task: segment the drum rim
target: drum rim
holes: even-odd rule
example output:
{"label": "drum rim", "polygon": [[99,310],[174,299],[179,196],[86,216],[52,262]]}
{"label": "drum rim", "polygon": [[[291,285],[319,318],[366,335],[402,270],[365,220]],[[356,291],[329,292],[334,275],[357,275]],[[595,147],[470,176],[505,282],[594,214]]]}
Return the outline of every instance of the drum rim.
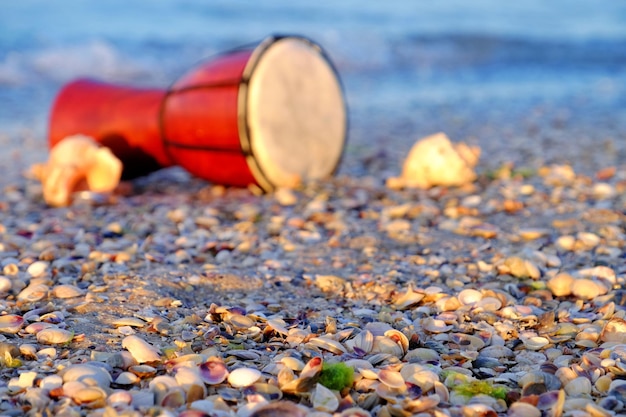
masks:
{"label": "drum rim", "polygon": [[[252,74],[263,56],[273,44],[285,39],[294,39],[304,42],[314,49],[330,68],[339,88],[344,118],[344,127],[341,139],[341,150],[329,175],[335,175],[345,156],[349,127],[349,116],[344,86],[336,68],[323,48],[311,39],[301,35],[287,34],[273,34],[258,42],[233,48],[204,59],[192,67],[192,71],[204,62],[234,53],[247,50],[256,45],[250,55],[238,80],[192,87],[190,88],[208,88],[226,85],[230,86],[238,85],[237,98],[237,116],[238,136],[241,153],[244,157],[253,177],[260,188],[266,192],[270,192],[277,188],[269,179],[255,156],[252,148],[251,133],[247,108],[249,84]],[[175,85],[190,72],[189,68],[184,74],[174,80],[167,89],[159,106],[159,132],[165,153],[171,161],[177,162],[170,151],[170,147],[204,150],[208,150],[216,152],[232,152],[224,149],[201,146],[185,145],[169,140],[165,133],[165,116],[167,99],[172,95],[190,89],[189,87],[177,89]]]}
{"label": "drum rim", "polygon": [[347,140],[349,120],[344,88],[336,68],[323,48],[318,44],[312,40],[304,36],[298,35],[271,35],[262,41],[253,52],[245,66],[243,73],[239,91],[238,104],[239,127],[240,131],[239,137],[242,150],[245,150],[246,160],[252,172],[253,177],[257,180],[259,186],[264,190],[268,192],[275,189],[276,185],[272,184],[267,175],[263,170],[256,158],[252,149],[251,138],[251,131],[249,123],[247,106],[249,85],[250,79],[255,69],[265,52],[267,52],[272,45],[284,39],[295,39],[304,42],[314,49],[327,64],[330,68],[338,85],[343,109],[344,119],[344,127],[341,139],[341,149],[334,166],[328,175],[334,175],[337,171],[345,155]]}

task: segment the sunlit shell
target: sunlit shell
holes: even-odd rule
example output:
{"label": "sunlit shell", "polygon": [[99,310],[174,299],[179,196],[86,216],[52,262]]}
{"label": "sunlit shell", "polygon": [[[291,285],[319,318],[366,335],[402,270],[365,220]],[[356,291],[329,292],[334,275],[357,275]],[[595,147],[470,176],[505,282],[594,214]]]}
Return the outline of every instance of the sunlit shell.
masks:
{"label": "sunlit shell", "polygon": [[102,388],[108,388],[112,381],[111,375],[103,368],[95,365],[92,365],[88,364],[80,364],[72,365],[62,371],[62,376],[64,383],[71,382],[80,382],[89,385],[96,385]]}
{"label": "sunlit shell", "polygon": [[281,358],[279,362],[283,364],[290,369],[298,372],[302,371],[305,365],[305,363],[300,360],[300,359],[288,356],[284,356],[286,357]]}
{"label": "sunlit shell", "polygon": [[185,393],[182,388],[174,388],[168,392],[160,399],[159,404],[164,407],[171,408],[178,408],[184,405],[186,401]]}
{"label": "sunlit shell", "polygon": [[52,295],[57,298],[65,299],[78,297],[83,296],[85,292],[81,289],[73,285],[67,284],[60,285],[56,285],[52,290]]}
{"label": "sunlit shell", "polygon": [[114,382],[119,385],[131,385],[136,383],[140,381],[140,378],[136,375],[134,373],[125,371],[125,372],[120,373]]}
{"label": "sunlit shell", "polygon": [[601,284],[593,280],[585,278],[577,279],[573,281],[571,289],[572,295],[584,300],[590,300],[595,298],[603,294],[606,294],[607,289]]}
{"label": "sunlit shell", "polygon": [[600,336],[600,340],[604,342],[609,342],[626,343],[626,320],[619,318],[613,318],[607,322],[602,331]]}
{"label": "sunlit shell", "polygon": [[386,384],[382,383],[378,383],[375,387],[375,391],[378,396],[383,399],[390,403],[395,404],[403,400],[406,395],[407,391],[407,386],[402,386],[398,388],[392,387]]}
{"label": "sunlit shell", "polygon": [[158,349],[153,346],[136,335],[131,335],[125,337],[122,341],[122,347],[128,350],[132,356],[138,363],[157,362],[161,360],[161,355]]}
{"label": "sunlit shell", "polygon": [[378,353],[389,354],[399,358],[403,357],[405,352],[402,346],[395,341],[385,336],[375,336],[373,345],[371,353]]}
{"label": "sunlit shell", "polygon": [[374,338],[373,334],[368,330],[362,330],[352,339],[347,342],[348,345],[352,347],[355,352],[366,354],[371,352],[373,346]]}
{"label": "sunlit shell", "polygon": [[405,381],[400,372],[393,371],[385,369],[381,369],[378,373],[378,379],[389,387],[398,389],[405,387]]}
{"label": "sunlit shell", "polygon": [[392,329],[385,332],[384,336],[390,339],[397,344],[402,348],[403,354],[407,352],[409,348],[409,341],[407,337],[404,333],[396,329]]}
{"label": "sunlit shell", "polygon": [[318,383],[316,385],[311,397],[311,401],[314,409],[321,411],[332,413],[339,407],[339,399],[337,395],[332,391],[324,386]]}
{"label": "sunlit shell", "polygon": [[542,413],[538,408],[531,404],[524,402],[519,401],[514,403],[510,406],[508,411],[507,416],[512,417],[541,417]]}
{"label": "sunlit shell", "polygon": [[239,314],[231,314],[227,317],[226,322],[230,324],[238,330],[244,330],[248,329],[253,326],[254,326],[255,322],[254,320],[246,316]]}
{"label": "sunlit shell", "polygon": [[464,289],[459,293],[457,297],[460,303],[464,305],[472,305],[478,302],[483,298],[483,294],[479,291],[474,289]]}
{"label": "sunlit shell", "polygon": [[74,337],[74,333],[63,329],[55,328],[48,328],[40,331],[36,334],[36,338],[39,343],[44,344],[65,344],[70,342]]}
{"label": "sunlit shell", "polygon": [[323,361],[321,357],[315,357],[308,361],[300,374],[300,378],[304,379],[308,378],[312,378],[317,375],[321,372],[323,365]]}
{"label": "sunlit shell", "polygon": [[584,377],[577,377],[564,385],[565,392],[570,396],[577,397],[583,395],[587,395],[591,393],[592,386],[591,382],[588,378]]}
{"label": "sunlit shell", "polygon": [[89,408],[98,408],[103,407],[106,403],[107,394],[102,388],[98,387],[86,387],[79,390],[74,393],[71,398],[79,405],[83,405]]}
{"label": "sunlit shell", "polygon": [[199,387],[201,389],[202,393],[201,397],[204,398],[206,395],[206,390],[204,382],[200,374],[200,371],[198,367],[184,367],[182,366],[177,368],[174,377],[179,386],[189,395],[190,391],[195,390]]}
{"label": "sunlit shell", "polygon": [[535,336],[523,340],[524,346],[529,349],[532,350],[539,350],[545,347],[550,344],[550,342],[547,338],[539,336]]}
{"label": "sunlit shell", "polygon": [[312,339],[306,345],[319,348],[333,353],[339,355],[347,352],[346,348],[340,343],[334,340],[324,336],[320,336]]}
{"label": "sunlit shell", "polygon": [[113,326],[118,327],[125,326],[136,327],[140,328],[145,326],[146,322],[145,321],[135,317],[124,317],[117,319],[112,322]]}
{"label": "sunlit shell", "polygon": [[419,386],[422,390],[424,392],[430,391],[433,387],[435,382],[439,380],[439,376],[435,372],[430,369],[417,364],[406,364],[400,371],[401,375],[402,375],[406,382],[409,382]]}
{"label": "sunlit shell", "polygon": [[404,310],[418,303],[424,299],[425,294],[418,292],[414,291],[412,287],[409,287],[406,292],[402,294],[394,300],[393,304],[397,310]]}
{"label": "sunlit shell", "polygon": [[548,289],[552,292],[554,296],[558,297],[567,296],[571,294],[572,288],[573,283],[575,279],[570,275],[566,273],[560,273],[550,279],[547,283]]}
{"label": "sunlit shell", "polygon": [[134,365],[129,367],[128,370],[133,373],[139,377],[143,379],[149,378],[155,376],[157,372],[157,369],[151,366],[144,364],[140,364],[138,365]]}
{"label": "sunlit shell", "polygon": [[410,413],[417,414],[435,407],[441,402],[441,398],[436,394],[431,394],[433,395],[423,396],[403,403],[404,409]]}
{"label": "sunlit shell", "polygon": [[200,366],[200,374],[203,380],[206,384],[213,385],[219,384],[223,382],[229,376],[229,372],[226,366],[222,360],[217,358],[211,358],[206,362],[202,363]]}
{"label": "sunlit shell", "polygon": [[268,327],[272,329],[276,332],[284,336],[288,336],[289,332],[287,329],[287,325],[285,321],[281,319],[272,318],[274,319],[269,319],[266,323]]}
{"label": "sunlit shell", "polygon": [[17,296],[18,301],[35,302],[41,300],[48,296],[49,287],[44,284],[31,284],[22,290]]}
{"label": "sunlit shell", "polygon": [[0,316],[0,333],[4,333],[15,334],[20,330],[24,323],[24,319],[22,316],[10,314]]}
{"label": "sunlit shell", "polygon": [[444,321],[439,319],[435,319],[429,316],[428,318],[421,320],[421,325],[423,329],[429,332],[434,333],[443,333],[449,331],[453,329],[453,325],[447,325]]}
{"label": "sunlit shell", "polygon": [[125,390],[120,390],[112,393],[107,397],[107,404],[108,404],[114,407],[119,406],[125,406],[131,403],[133,398],[130,392]]}
{"label": "sunlit shell", "polygon": [[238,368],[232,371],[231,371],[228,377],[228,381],[233,387],[238,388],[246,387],[251,385],[258,381],[261,376],[261,372],[256,369],[252,368]]}
{"label": "sunlit shell", "polygon": [[363,409],[358,407],[352,407],[342,411],[339,415],[339,417],[371,417],[371,413],[366,410]]}

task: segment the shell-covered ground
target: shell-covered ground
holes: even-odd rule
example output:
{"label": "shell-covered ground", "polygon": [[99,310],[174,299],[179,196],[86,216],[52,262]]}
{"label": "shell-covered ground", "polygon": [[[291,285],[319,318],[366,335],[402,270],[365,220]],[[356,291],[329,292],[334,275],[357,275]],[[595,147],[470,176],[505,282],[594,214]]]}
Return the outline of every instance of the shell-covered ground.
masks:
{"label": "shell-covered ground", "polygon": [[2,294],[0,324],[0,415],[67,416],[352,416],[611,416],[626,412],[625,230],[626,166],[613,165],[588,173],[578,173],[568,164],[540,166],[531,170],[504,163],[496,169],[479,171],[478,181],[463,187],[422,190],[390,190],[378,175],[341,175],[334,179],[268,194],[207,184],[175,169],[133,182],[125,193],[108,198],[78,195],[70,208],[48,208],[42,200],[40,184],[24,178],[6,183],[0,205],[0,290]]}

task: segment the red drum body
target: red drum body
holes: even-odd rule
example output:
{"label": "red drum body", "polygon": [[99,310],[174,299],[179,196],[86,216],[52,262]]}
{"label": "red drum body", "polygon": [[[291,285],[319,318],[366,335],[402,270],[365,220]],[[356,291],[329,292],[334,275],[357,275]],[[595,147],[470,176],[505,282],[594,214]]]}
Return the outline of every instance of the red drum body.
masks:
{"label": "red drum body", "polygon": [[347,112],[340,83],[336,71],[319,46],[305,38],[293,36],[268,38],[254,47],[237,49],[220,55],[198,66],[176,81],[168,90],[140,89],[112,85],[90,80],[79,80],[66,85],[56,99],[50,119],[49,144],[53,146],[64,137],[75,134],[83,134],[93,137],[123,161],[125,178],[144,175],[162,167],[180,165],[192,174],[215,183],[237,186],[255,184],[268,191],[280,186],[291,186],[301,181],[328,177],[336,171],[345,147],[347,127]]}

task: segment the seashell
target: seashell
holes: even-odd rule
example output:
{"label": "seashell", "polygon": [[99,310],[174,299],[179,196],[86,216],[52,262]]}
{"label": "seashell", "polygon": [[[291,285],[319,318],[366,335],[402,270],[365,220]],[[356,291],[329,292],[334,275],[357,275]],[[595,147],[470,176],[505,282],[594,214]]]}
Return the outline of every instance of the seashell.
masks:
{"label": "seashell", "polygon": [[55,324],[42,322],[36,322],[30,324],[24,328],[24,331],[29,334],[35,334],[41,331],[41,330],[53,328],[59,328]]}
{"label": "seashell", "polygon": [[39,386],[41,388],[48,391],[59,388],[63,386],[63,380],[61,376],[54,374],[56,375],[49,375],[41,379]]}
{"label": "seashell", "polygon": [[141,365],[134,365],[129,367],[128,370],[129,371],[138,376],[138,377],[143,379],[155,376],[157,372],[157,369],[151,366],[143,364],[139,364]]}
{"label": "seashell", "polygon": [[160,351],[136,335],[131,335],[125,337],[122,341],[122,347],[128,350],[132,356],[138,363],[153,362],[157,362],[161,360]]}
{"label": "seashell", "polygon": [[439,319],[435,319],[431,317],[421,320],[421,327],[425,330],[432,333],[443,333],[452,330],[453,326],[451,325],[447,325],[444,321]]}
{"label": "seashell", "polygon": [[294,403],[289,401],[278,401],[267,404],[263,404],[253,410],[255,411],[248,417],[304,417],[308,415],[307,411]]}
{"label": "seashell", "polygon": [[436,394],[431,394],[433,395],[423,396],[416,399],[404,402],[403,405],[405,410],[414,415],[434,408],[441,402],[441,398]]}
{"label": "seashell", "polygon": [[614,342],[623,344],[626,343],[626,320],[619,318],[613,318],[605,324],[600,335],[600,340],[604,342]]}
{"label": "seashell", "polygon": [[133,397],[128,391],[122,390],[118,390],[120,391],[115,391],[110,394],[107,398],[107,404],[113,407],[130,405],[132,401]]}
{"label": "seashell", "polygon": [[373,346],[371,352],[374,353],[378,353],[389,354],[399,358],[403,357],[405,352],[402,346],[395,341],[388,337],[384,336],[375,336]]}
{"label": "seashell", "polygon": [[42,322],[55,324],[59,324],[65,322],[65,318],[64,314],[60,311],[52,311],[54,312],[47,313],[42,315],[39,320]]}
{"label": "seashell", "polygon": [[438,299],[435,303],[436,309],[440,312],[455,311],[461,307],[462,305],[457,296],[445,296]]}
{"label": "seashell", "polygon": [[408,390],[406,386],[395,388],[383,383],[380,383],[375,386],[375,393],[381,398],[392,404],[396,404],[405,399],[407,394]]}
{"label": "seashell", "polygon": [[603,285],[593,280],[585,278],[575,279],[572,284],[571,288],[571,292],[574,296],[579,298],[583,300],[591,300],[596,298],[601,295],[606,294],[607,290]]}
{"label": "seashell", "polygon": [[305,365],[301,360],[293,357],[288,356],[282,357],[279,362],[285,365],[285,366],[293,371],[297,371],[298,372],[302,371]]}
{"label": "seashell", "polygon": [[134,373],[125,371],[125,372],[120,373],[114,382],[119,385],[131,385],[135,384],[140,381],[140,378],[135,374]]}
{"label": "seashell", "polygon": [[483,299],[483,295],[480,291],[473,289],[464,289],[459,293],[457,297],[459,301],[462,305],[472,305],[478,302]]}
{"label": "seashell", "polygon": [[352,339],[350,340],[348,342],[352,347],[355,352],[361,352],[364,354],[370,353],[372,349],[374,341],[374,337],[372,333],[368,330],[363,330]]}
{"label": "seashell", "polygon": [[81,297],[85,295],[85,291],[81,290],[81,289],[74,285],[66,284],[60,284],[62,285],[57,285],[52,288],[52,295],[57,298],[63,298],[61,299],[70,298]]}
{"label": "seashell", "polygon": [[247,388],[246,395],[251,395],[252,393],[261,397],[267,401],[276,401],[282,399],[283,394],[280,388],[275,385],[270,384],[266,383],[255,383]]}
{"label": "seashell", "polygon": [[233,387],[237,388],[241,388],[249,386],[253,384],[259,380],[261,376],[261,372],[256,369],[252,368],[238,368],[232,371],[231,371],[228,377],[228,381]]}
{"label": "seashell", "polygon": [[229,376],[229,372],[226,366],[222,360],[218,358],[213,357],[208,360],[200,365],[200,374],[203,381],[207,384],[212,385],[216,385],[222,383]]}
{"label": "seashell", "polygon": [[400,371],[400,373],[405,381],[419,386],[423,392],[428,392],[433,388],[436,381],[439,381],[439,376],[435,372],[430,369],[417,364],[405,364]]}
{"label": "seashell", "polygon": [[398,310],[404,310],[408,308],[417,304],[425,298],[425,295],[426,294],[414,291],[413,287],[410,285],[407,291],[394,300],[393,305]]}
{"label": "seashell", "polygon": [[70,342],[74,337],[74,333],[63,329],[55,328],[46,328],[36,333],[36,338],[39,343],[44,344],[65,344]]}
{"label": "seashell", "polygon": [[300,376],[301,379],[313,378],[321,372],[323,365],[323,359],[320,357],[314,357],[306,364],[301,373]]}
{"label": "seashell", "polygon": [[478,161],[481,150],[477,147],[470,147],[464,143],[452,144],[449,138],[443,133],[438,133],[418,140],[411,148],[403,165],[401,177],[395,178],[389,178],[386,185],[391,188],[399,188],[406,187],[427,189],[434,186],[459,186],[474,181],[476,177],[473,168]]}
{"label": "seashell", "polygon": [[95,385],[104,388],[108,388],[112,381],[111,375],[103,368],[99,366],[87,363],[85,364],[81,364],[71,365],[62,371],[63,383],[72,382],[80,382],[89,385]]}
{"label": "seashell", "polygon": [[311,401],[314,409],[321,411],[332,413],[339,407],[339,399],[337,395],[332,391],[324,386],[318,383],[316,385],[311,397]]}
{"label": "seashell", "polygon": [[255,325],[255,321],[249,317],[239,314],[230,314],[225,321],[233,326],[236,330],[245,330],[250,328]]}
{"label": "seashell", "polygon": [[43,261],[35,261],[29,265],[26,271],[31,277],[35,278],[44,275],[49,267],[49,262]]}
{"label": "seashell", "polygon": [[106,403],[107,394],[102,388],[95,386],[91,386],[78,390],[72,394],[71,398],[79,405],[86,406],[89,408],[99,408],[103,407]]}
{"label": "seashell", "polygon": [[286,327],[287,325],[285,321],[281,319],[278,319],[274,318],[272,319],[268,319],[266,323],[268,327],[275,331],[276,332],[284,336],[288,336],[289,332]]}
{"label": "seashell", "polygon": [[117,319],[112,322],[113,326],[117,327],[126,326],[142,328],[146,325],[145,321],[135,317],[124,317]]}
{"label": "seashell", "polygon": [[493,345],[491,346],[487,346],[480,351],[480,355],[489,358],[497,358],[495,359],[513,357],[515,353],[511,349],[505,346],[497,345]]}
{"label": "seashell", "polygon": [[371,413],[364,409],[359,407],[352,407],[345,409],[340,413],[338,417],[371,417]]}
{"label": "seashell", "polygon": [[4,333],[13,334],[17,333],[22,327],[24,323],[24,319],[22,316],[10,314],[0,316],[0,333]]}
{"label": "seashell", "polygon": [[436,362],[441,359],[439,353],[433,349],[423,348],[416,348],[408,351],[404,358],[408,362],[413,362],[416,360],[422,362]]}
{"label": "seashell", "polygon": [[150,380],[148,386],[150,390],[155,391],[168,391],[171,389],[178,387],[178,381],[174,377],[167,375],[158,375]]}
{"label": "seashell", "polygon": [[393,371],[385,369],[381,369],[378,373],[378,378],[381,382],[390,387],[396,389],[405,388],[405,381],[403,377],[400,372]]}
{"label": "seashell", "polygon": [[17,296],[18,301],[30,302],[34,302],[39,301],[48,296],[49,287],[44,284],[32,284],[24,288]]}
{"label": "seashell", "polygon": [[538,408],[531,404],[524,402],[519,401],[510,405],[507,415],[509,417],[542,417],[542,412]]}
{"label": "seashell", "polygon": [[554,296],[559,297],[567,296],[571,294],[572,290],[572,286],[575,280],[572,276],[566,273],[560,273],[549,279],[546,285],[548,289],[552,292]]}
{"label": "seashell", "polygon": [[313,346],[330,352],[339,355],[343,354],[347,352],[346,348],[340,343],[334,340],[324,336],[320,336],[311,339],[307,344],[309,346]]}
{"label": "seashell", "polygon": [[390,329],[385,332],[384,336],[390,339],[399,346],[401,347],[402,351],[402,356],[408,351],[409,347],[409,341],[406,335],[402,332],[398,330],[394,329]]}
{"label": "seashell", "polygon": [[535,336],[529,338],[523,339],[523,343],[525,347],[531,350],[539,350],[545,347],[550,344],[550,342],[547,338],[539,336]]}
{"label": "seashell", "polygon": [[569,395],[575,397],[586,395],[590,395],[592,387],[591,382],[588,378],[584,377],[577,377],[564,385],[565,392]]}
{"label": "seashell", "polygon": [[9,292],[12,288],[12,280],[5,276],[0,276],[0,294],[4,294]]}
{"label": "seashell", "polygon": [[481,349],[485,346],[485,342],[481,338],[471,335],[460,333],[451,333],[449,336],[449,340],[454,343],[458,345],[461,350],[477,351]]}
{"label": "seashell", "polygon": [[174,377],[179,386],[187,393],[187,397],[198,396],[197,400],[206,397],[206,388],[198,367],[181,367],[183,366],[177,368]]}
{"label": "seashell", "polygon": [[35,345],[29,344],[22,344],[19,346],[19,350],[22,356],[28,359],[37,359],[37,348]]}
{"label": "seashell", "polygon": [[186,401],[185,397],[185,393],[182,388],[176,388],[173,389],[168,392],[160,399],[159,404],[164,407],[169,408],[175,409],[183,406]]}
{"label": "seashell", "polygon": [[58,207],[70,205],[71,199],[71,194],[76,191],[80,191],[82,184],[86,184],[88,190],[98,193],[108,193],[113,191],[119,183],[122,170],[122,163],[108,148],[102,147],[90,137],[82,135],[75,135],[64,138],[51,149],[48,161],[43,164],[34,164],[31,169],[34,176],[42,182],[44,198],[47,204]]}

